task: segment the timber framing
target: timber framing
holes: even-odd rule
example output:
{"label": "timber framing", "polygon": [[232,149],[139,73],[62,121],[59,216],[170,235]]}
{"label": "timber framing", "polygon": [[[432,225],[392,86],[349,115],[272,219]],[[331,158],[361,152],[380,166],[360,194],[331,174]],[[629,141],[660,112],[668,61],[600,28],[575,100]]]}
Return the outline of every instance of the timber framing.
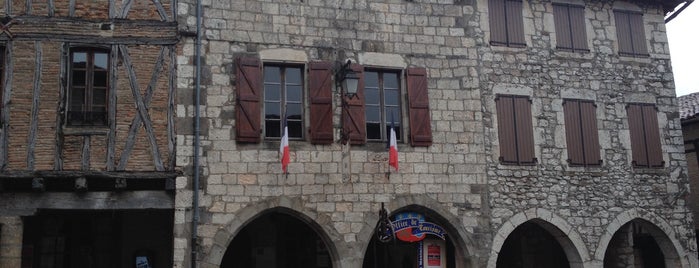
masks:
{"label": "timber framing", "polygon": [[142,179],[146,180],[153,179],[173,179],[181,175],[181,172],[173,171],[156,172],[148,171],[137,171],[107,172],[105,171],[51,171],[43,170],[41,171],[8,171],[0,173],[0,180],[7,179],[23,179],[42,178],[47,179],[70,178],[77,178],[81,177],[99,179]]}
{"label": "timber framing", "polygon": [[9,106],[11,94],[13,71],[12,48],[12,42],[7,42],[5,45],[5,65],[3,77],[4,81],[0,81],[3,83],[2,88],[0,88],[0,92],[3,96],[0,106],[1,111],[0,112],[0,171],[6,170],[7,162],[7,154],[9,148],[8,141],[9,123],[10,117],[9,113],[10,111]]}

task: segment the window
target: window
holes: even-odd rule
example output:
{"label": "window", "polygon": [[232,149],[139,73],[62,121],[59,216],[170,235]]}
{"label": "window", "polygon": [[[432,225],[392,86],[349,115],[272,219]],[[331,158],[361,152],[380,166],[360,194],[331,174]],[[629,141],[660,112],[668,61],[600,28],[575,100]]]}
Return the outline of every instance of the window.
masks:
{"label": "window", "polygon": [[597,166],[601,164],[600,152],[596,113],[596,106],[593,101],[565,99],[563,103],[565,125],[568,157],[568,164],[575,166]]}
{"label": "window", "polygon": [[107,99],[109,87],[108,81],[109,73],[109,51],[101,49],[82,48],[71,51],[70,56],[70,83],[69,81],[67,124],[73,126],[105,126],[107,123]]}
{"label": "window", "polygon": [[631,11],[615,10],[614,13],[616,23],[619,48],[619,54],[622,56],[641,57],[645,57],[649,56],[647,50],[644,26],[643,21],[643,14],[639,12]]}
{"label": "window", "polygon": [[662,158],[662,150],[660,141],[659,126],[657,116],[657,111],[655,105],[651,104],[628,104],[627,111],[632,151],[632,164],[637,167],[660,167],[664,166],[664,162]]}
{"label": "window", "polygon": [[553,3],[553,10],[556,34],[557,49],[573,52],[585,52],[589,51],[587,42],[584,10],[584,6],[559,3]]}
{"label": "window", "polygon": [[537,160],[534,156],[534,148],[533,131],[531,111],[531,102],[528,96],[502,95],[498,95],[495,100],[496,104],[498,124],[498,130],[500,146],[500,161],[502,164],[525,165],[535,164]]}
{"label": "window", "polygon": [[489,0],[489,16],[491,32],[491,45],[495,45],[513,47],[525,47],[523,22],[522,7],[522,0]]}
{"label": "window", "polygon": [[264,75],[264,130],[266,138],[280,138],[283,133],[283,119],[286,118],[290,138],[303,138],[303,77],[302,73],[303,69],[301,66],[285,66],[265,65],[263,73]]}
{"label": "window", "polygon": [[374,141],[380,140],[384,141],[388,140],[392,123],[396,132],[396,138],[401,141],[401,121],[400,92],[400,85],[399,74],[394,72],[370,71],[365,71],[365,86],[364,90],[366,131],[367,140]]}

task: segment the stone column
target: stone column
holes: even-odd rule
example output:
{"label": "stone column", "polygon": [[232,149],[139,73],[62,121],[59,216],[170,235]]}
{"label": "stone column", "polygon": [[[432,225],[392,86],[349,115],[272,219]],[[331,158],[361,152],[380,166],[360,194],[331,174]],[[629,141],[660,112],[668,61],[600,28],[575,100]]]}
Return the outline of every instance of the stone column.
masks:
{"label": "stone column", "polygon": [[21,267],[22,248],[23,224],[21,217],[17,216],[4,216],[0,218],[0,267]]}

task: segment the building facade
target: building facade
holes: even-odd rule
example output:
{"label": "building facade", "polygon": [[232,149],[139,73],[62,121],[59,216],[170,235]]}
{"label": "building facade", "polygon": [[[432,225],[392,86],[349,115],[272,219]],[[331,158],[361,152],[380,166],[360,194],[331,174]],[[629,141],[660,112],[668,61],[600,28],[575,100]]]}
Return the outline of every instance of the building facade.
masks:
{"label": "building facade", "polygon": [[2,78],[0,112],[0,267],[131,267],[146,263],[160,267],[172,266],[174,201],[175,161],[174,105],[176,45],[178,41],[174,4],[168,1],[3,1],[0,7],[2,16],[0,40]]}
{"label": "building facade", "polygon": [[[182,53],[178,55],[177,95],[190,97],[199,77],[202,103],[182,97],[177,105],[178,134],[177,163],[186,172],[176,182],[174,242],[175,267],[323,267],[418,267],[420,261],[427,267],[697,267],[694,224],[685,199],[688,181],[663,16],[682,1],[490,0],[246,1],[204,1],[201,46],[191,37],[182,39]],[[391,222],[407,217],[441,226],[446,234],[444,240],[429,234],[424,252],[415,243],[378,241],[375,231],[384,205]],[[196,1],[181,1],[178,5],[179,30],[191,32],[197,25]],[[393,129],[396,133],[400,169],[389,166],[386,145]],[[349,96],[339,85],[348,68],[359,79],[357,96]],[[280,147],[286,128],[290,151],[288,174],[282,171]],[[197,201],[198,217],[193,221],[192,203]],[[202,51],[199,76],[195,51]],[[202,159],[195,166],[197,148]],[[189,129],[200,118],[200,128]]]}

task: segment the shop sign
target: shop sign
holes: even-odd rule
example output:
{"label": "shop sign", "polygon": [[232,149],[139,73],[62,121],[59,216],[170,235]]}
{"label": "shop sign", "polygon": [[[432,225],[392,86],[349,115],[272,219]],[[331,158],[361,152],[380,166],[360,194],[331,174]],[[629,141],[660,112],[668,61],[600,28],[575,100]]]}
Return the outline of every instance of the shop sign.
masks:
{"label": "shop sign", "polygon": [[420,268],[442,268],[446,267],[446,247],[445,242],[441,240],[431,239],[426,239],[421,241],[418,253],[419,255],[418,262]]}
{"label": "shop sign", "polygon": [[402,241],[409,242],[417,242],[423,240],[427,233],[438,237],[444,240],[445,238],[445,230],[440,226],[430,222],[426,222],[423,215],[411,212],[403,212],[395,215],[395,219],[392,224],[396,238]]}

